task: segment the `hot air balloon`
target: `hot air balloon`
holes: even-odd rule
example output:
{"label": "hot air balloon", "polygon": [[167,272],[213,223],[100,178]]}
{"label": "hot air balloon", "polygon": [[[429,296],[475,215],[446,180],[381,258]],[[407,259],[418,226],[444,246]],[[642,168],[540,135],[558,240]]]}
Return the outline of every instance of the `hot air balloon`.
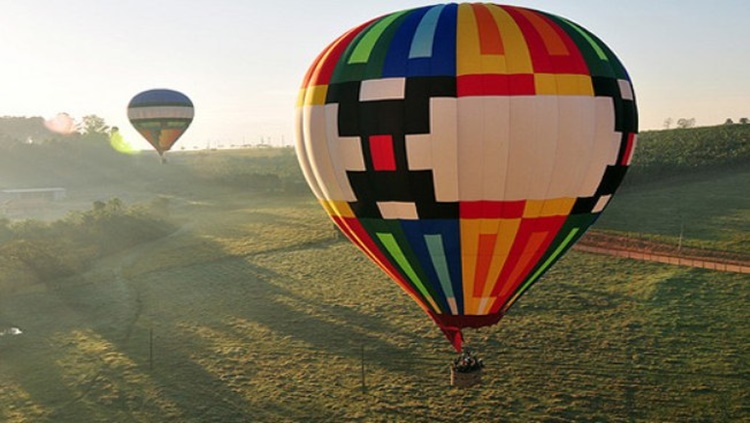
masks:
{"label": "hot air balloon", "polygon": [[296,149],[305,178],[327,213],[353,243],[399,284],[439,326],[458,352],[462,349],[463,329],[495,325],[530,287],[584,234],[610,201],[630,165],[637,134],[637,111],[630,77],[614,53],[593,34],[570,20],[537,10],[494,4],[443,4],[412,9],[386,15],[360,25],[337,38],[316,59],[305,76],[296,105]]}
{"label": "hot air balloon", "polygon": [[187,96],[177,91],[166,89],[151,89],[138,94],[129,102],[127,110],[129,120],[136,129],[158,152],[163,162],[165,162],[163,154],[170,149],[188,128],[194,117],[194,109],[193,104]]}

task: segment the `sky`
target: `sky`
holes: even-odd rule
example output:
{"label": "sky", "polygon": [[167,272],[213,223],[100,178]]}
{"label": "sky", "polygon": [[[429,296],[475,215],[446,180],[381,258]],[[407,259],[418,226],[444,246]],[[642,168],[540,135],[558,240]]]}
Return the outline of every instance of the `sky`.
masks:
{"label": "sky", "polygon": [[[40,116],[48,119],[63,111],[78,119],[91,113],[104,118],[107,124],[119,127],[124,137],[137,148],[149,148],[127,121],[126,108],[133,95],[151,88],[171,88],[188,94],[195,106],[196,119],[174,149],[252,144],[293,145],[294,105],[304,73],[320,51],[342,33],[376,16],[436,2],[405,0],[125,0],[0,0],[0,116]],[[697,126],[706,126],[750,116],[750,27],[747,23],[750,5],[746,0],[617,0],[516,0],[502,3],[538,9],[565,17],[597,34],[618,56],[630,73],[637,97],[641,130],[662,129],[666,119],[695,118]]]}

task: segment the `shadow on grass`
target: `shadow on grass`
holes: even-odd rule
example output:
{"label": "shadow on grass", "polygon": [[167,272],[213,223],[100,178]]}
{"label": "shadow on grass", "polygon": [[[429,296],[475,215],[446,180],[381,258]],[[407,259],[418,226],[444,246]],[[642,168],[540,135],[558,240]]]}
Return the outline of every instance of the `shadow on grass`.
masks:
{"label": "shadow on grass", "polygon": [[[286,280],[300,285],[300,280],[290,281],[288,276],[249,262],[247,257],[230,256],[223,259],[177,267],[142,275],[136,280],[127,282],[140,294],[143,311],[130,342],[125,341],[123,328],[109,331],[111,341],[133,356],[140,354],[143,366],[144,337],[148,324],[156,328],[156,343],[163,343],[158,349],[158,362],[181,368],[172,375],[159,364],[152,374],[160,386],[178,387],[177,392],[167,389],[164,394],[177,402],[182,395],[193,397],[200,392],[204,403],[229,404],[222,418],[236,416],[238,410],[247,415],[259,414],[263,418],[335,418],[336,412],[308,402],[302,408],[279,398],[267,398],[262,409],[250,403],[233,389],[231,376],[212,373],[196,361],[196,357],[216,357],[215,361],[221,361],[210,341],[188,336],[179,326],[180,322],[201,325],[224,336],[260,357],[257,361],[242,365],[242,377],[252,377],[263,365],[263,352],[271,354],[265,360],[274,360],[275,351],[253,351],[256,341],[248,336],[248,332],[226,322],[242,320],[267,328],[275,339],[292,339],[296,350],[281,353],[299,354],[288,362],[304,371],[308,362],[299,356],[314,356],[322,362],[339,357],[355,363],[361,358],[361,350],[365,346],[368,368],[374,365],[392,372],[411,373],[422,358],[412,350],[398,347],[387,341],[399,330],[385,321],[330,302],[318,302],[283,287]],[[344,385],[337,387],[328,387],[328,394],[346,396],[352,391]],[[286,249],[326,248],[330,242],[293,246]],[[343,378],[356,381],[359,376],[358,367],[354,373]],[[191,375],[189,381],[176,381],[177,375]],[[411,338],[415,335],[406,331],[398,335],[403,338]],[[288,389],[295,390],[291,382]]]}
{"label": "shadow on grass", "polygon": [[[377,319],[348,307],[313,301],[280,286],[288,277],[272,270],[250,263],[241,257],[201,266],[199,272],[207,278],[195,280],[191,286],[195,291],[184,294],[189,297],[202,294],[207,300],[215,298],[222,303],[225,314],[255,322],[269,329],[278,337],[290,337],[305,344],[311,351],[358,359],[363,345],[368,349],[375,348],[385,356],[398,357],[415,361],[420,359],[409,351],[390,344],[387,340],[400,331],[383,319]],[[185,281],[191,272],[189,268],[173,274],[179,279]],[[404,370],[390,367],[388,362],[378,363],[390,370]],[[404,331],[400,336],[414,336]],[[170,276],[158,275],[161,280]],[[181,277],[176,273],[187,273]]]}
{"label": "shadow on grass", "polygon": [[[179,375],[193,375],[182,390],[190,390],[190,396],[201,391],[206,403],[228,403],[249,415],[258,414],[264,418],[331,419],[336,417],[336,412],[316,405],[310,398],[303,398],[304,408],[289,399],[298,396],[295,380],[283,381],[284,374],[267,382],[271,386],[278,384],[287,387],[280,398],[265,398],[262,408],[247,402],[231,388],[235,371],[245,380],[259,376],[264,367],[278,359],[277,354],[284,356],[290,366],[298,366],[297,373],[304,374],[311,360],[322,363],[339,357],[355,363],[360,357],[361,346],[366,345],[369,360],[376,345],[379,357],[398,357],[402,360],[378,360],[376,364],[390,371],[411,372],[408,362],[417,362],[420,357],[384,342],[393,329],[365,315],[338,307],[315,303],[268,281],[284,279],[283,275],[236,258],[193,267],[189,267],[151,274],[138,283],[144,290],[144,316],[141,326],[149,320],[156,326],[158,343],[163,338],[163,345],[158,348],[158,370],[153,373],[160,386],[176,387],[181,383],[161,366],[179,366]],[[252,332],[231,322],[249,322],[268,331],[267,336],[274,339],[291,340],[292,347],[267,345],[274,341],[253,339]],[[350,375],[341,375],[350,382],[325,388],[326,395],[348,396],[352,383],[360,376],[357,369]],[[145,328],[141,327],[131,344],[140,343],[143,350]],[[223,369],[224,375],[211,374],[205,366],[211,365]],[[187,331],[177,326],[170,326],[171,322],[185,322],[191,329]],[[190,330],[207,332],[206,339],[190,335]],[[196,356],[211,363],[196,364]],[[132,350],[136,345],[122,345],[121,349]],[[252,358],[240,360],[233,353]],[[301,306],[304,310],[293,307],[290,303]],[[312,371],[322,371],[314,365]],[[304,377],[315,379],[315,374]]]}

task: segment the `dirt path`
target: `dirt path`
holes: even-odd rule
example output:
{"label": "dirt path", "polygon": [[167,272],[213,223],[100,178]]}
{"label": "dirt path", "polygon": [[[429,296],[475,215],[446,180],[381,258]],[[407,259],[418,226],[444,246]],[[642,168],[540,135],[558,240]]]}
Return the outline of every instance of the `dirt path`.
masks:
{"label": "dirt path", "polygon": [[740,253],[736,253],[704,250],[693,248],[682,248],[678,249],[674,246],[649,240],[637,239],[613,235],[593,231],[586,234],[573,248],[580,251],[654,262],[708,269],[719,271],[750,274],[750,257]]}
{"label": "dirt path", "polygon": [[[175,242],[175,238],[189,230],[190,225],[185,225],[177,231],[165,237],[157,239],[151,242],[139,245],[121,253],[101,260],[89,272],[100,272],[111,273],[112,279],[109,283],[113,286],[119,286],[123,292],[128,292],[131,299],[127,312],[124,334],[121,342],[125,345],[129,342],[136,324],[140,318],[143,311],[143,302],[140,288],[125,276],[124,271],[135,264],[139,258],[161,248],[169,242]],[[57,408],[59,413],[83,401],[97,385],[97,381],[102,378],[104,365],[102,360],[94,372],[82,378],[79,384],[81,393]],[[133,420],[132,413],[128,412]]]}

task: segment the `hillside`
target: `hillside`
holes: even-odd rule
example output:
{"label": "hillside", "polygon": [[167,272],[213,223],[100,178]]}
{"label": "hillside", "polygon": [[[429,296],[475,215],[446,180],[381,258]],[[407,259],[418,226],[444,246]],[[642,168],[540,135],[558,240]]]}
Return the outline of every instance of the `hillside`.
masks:
{"label": "hillside", "polygon": [[643,132],[632,165],[620,190],[594,227],[595,231],[614,231],[617,235],[632,238],[635,244],[639,238],[670,244],[676,249],[687,247],[706,250],[705,255],[717,255],[724,251],[750,255],[750,197],[747,189],[750,185],[750,125],[735,125]]}
{"label": "hillside", "polygon": [[[151,166],[153,152],[146,151],[131,155],[118,153],[111,147],[105,134],[62,136],[53,134],[44,127],[42,118],[5,118],[0,118],[0,187],[56,185],[81,185],[91,180],[103,183],[127,181],[132,175],[134,166],[146,179],[161,178],[194,177],[236,186],[280,183],[288,188],[295,185],[298,192],[306,192],[298,186],[304,182],[291,148],[273,149],[178,151],[168,153],[169,158],[182,164],[177,176],[169,165],[163,168]],[[623,189],[676,178],[701,178],[700,174],[750,168],[750,124],[732,124],[708,127],[647,131],[640,133],[632,165],[623,184]],[[30,144],[30,139],[41,140]]]}
{"label": "hillside", "polygon": [[[744,275],[570,252],[494,327],[467,332],[468,343],[487,363],[482,386],[464,391],[448,386],[448,363],[454,357],[442,334],[402,291],[350,244],[338,238],[328,219],[303,184],[293,153],[287,149],[172,153],[164,166],[154,154],[120,155],[104,144],[93,146],[59,144],[25,146],[22,155],[0,156],[17,174],[0,165],[5,185],[65,185],[70,196],[60,202],[39,204],[0,224],[4,276],[14,273],[0,283],[0,328],[21,328],[22,335],[0,335],[0,422],[134,421],[269,422],[328,421],[376,422],[529,421],[744,421],[750,419],[750,326],[750,284]],[[694,167],[668,167],[669,157],[683,142],[660,142],[658,132],[650,148],[668,177],[631,185],[616,196],[595,230],[728,250],[748,248],[750,173],[731,157]],[[28,255],[16,260],[32,240],[56,267],[39,269]],[[32,214],[50,219],[46,222],[15,220]],[[71,208],[79,212],[55,219],[51,209],[60,214]],[[635,165],[628,178],[646,170]]]}
{"label": "hillside", "polygon": [[624,182],[623,188],[661,181],[671,178],[700,177],[699,174],[709,172],[721,172],[734,169],[745,170],[750,169],[750,124],[732,124],[719,126],[649,131],[639,133],[637,149],[634,154],[632,165]]}

